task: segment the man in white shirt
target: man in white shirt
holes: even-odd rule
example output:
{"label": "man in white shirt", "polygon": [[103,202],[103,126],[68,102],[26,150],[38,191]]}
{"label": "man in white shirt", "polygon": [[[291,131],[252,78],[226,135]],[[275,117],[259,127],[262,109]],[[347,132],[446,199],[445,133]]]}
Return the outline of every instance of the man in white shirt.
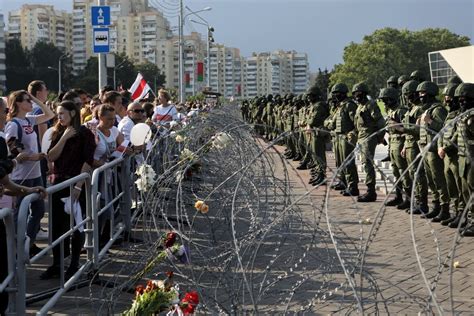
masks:
{"label": "man in white shirt", "polygon": [[131,130],[135,124],[139,123],[143,123],[145,120],[145,112],[140,103],[136,102],[128,104],[127,111],[127,116],[123,117],[121,121],[119,122],[118,127],[119,131],[124,135],[124,139],[130,141],[130,136]]}

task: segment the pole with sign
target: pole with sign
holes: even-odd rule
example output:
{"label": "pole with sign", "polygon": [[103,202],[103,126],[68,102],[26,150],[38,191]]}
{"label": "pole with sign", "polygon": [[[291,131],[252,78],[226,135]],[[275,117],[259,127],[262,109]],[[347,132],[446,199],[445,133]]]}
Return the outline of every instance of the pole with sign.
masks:
{"label": "pole with sign", "polygon": [[98,0],[97,2],[98,6],[91,6],[91,22],[93,29],[93,52],[98,54],[99,91],[103,87],[107,84],[107,71],[105,63],[105,56],[104,54],[109,52],[110,48],[109,42],[109,31],[108,27],[110,24],[111,17],[110,16],[110,6],[104,6],[104,0]]}

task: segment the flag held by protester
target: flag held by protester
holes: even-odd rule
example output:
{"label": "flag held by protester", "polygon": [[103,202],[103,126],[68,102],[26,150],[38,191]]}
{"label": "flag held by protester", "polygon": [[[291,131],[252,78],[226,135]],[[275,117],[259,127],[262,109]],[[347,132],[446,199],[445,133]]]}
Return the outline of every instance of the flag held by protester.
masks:
{"label": "flag held by protester", "polygon": [[135,81],[129,90],[132,95],[132,100],[139,100],[143,98],[147,95],[147,93],[151,91],[150,87],[140,72],[139,72]]}

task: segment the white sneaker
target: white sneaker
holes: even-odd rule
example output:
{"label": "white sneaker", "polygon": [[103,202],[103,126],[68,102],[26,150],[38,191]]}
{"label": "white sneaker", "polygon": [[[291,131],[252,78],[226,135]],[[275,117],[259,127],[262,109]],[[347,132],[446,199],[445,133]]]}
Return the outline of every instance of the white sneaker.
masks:
{"label": "white sneaker", "polygon": [[38,232],[36,236],[36,240],[48,240],[49,235],[47,230],[40,229],[40,231]]}

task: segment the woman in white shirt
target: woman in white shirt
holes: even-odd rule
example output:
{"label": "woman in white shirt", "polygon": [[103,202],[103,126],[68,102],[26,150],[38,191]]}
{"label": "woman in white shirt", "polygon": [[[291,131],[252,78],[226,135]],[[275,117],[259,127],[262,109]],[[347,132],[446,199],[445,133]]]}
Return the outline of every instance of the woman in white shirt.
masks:
{"label": "woman in white shirt", "polygon": [[[8,103],[10,111],[8,115],[9,121],[6,126],[5,131],[6,139],[12,154],[26,153],[17,157],[17,164],[11,175],[13,182],[29,187],[39,187],[43,186],[41,175],[41,170],[39,161],[46,158],[45,154],[39,152],[37,136],[33,126],[50,121],[55,115],[50,108],[24,90],[19,90],[11,93],[8,98]],[[37,234],[40,228],[40,222],[45,212],[45,208],[43,200],[37,200],[31,203],[30,215],[27,222],[27,234],[31,240],[30,255],[34,255],[41,250],[34,243]],[[28,115],[33,109],[33,101],[42,108],[43,114],[37,115]],[[18,210],[23,198],[19,197],[15,203]]]}

